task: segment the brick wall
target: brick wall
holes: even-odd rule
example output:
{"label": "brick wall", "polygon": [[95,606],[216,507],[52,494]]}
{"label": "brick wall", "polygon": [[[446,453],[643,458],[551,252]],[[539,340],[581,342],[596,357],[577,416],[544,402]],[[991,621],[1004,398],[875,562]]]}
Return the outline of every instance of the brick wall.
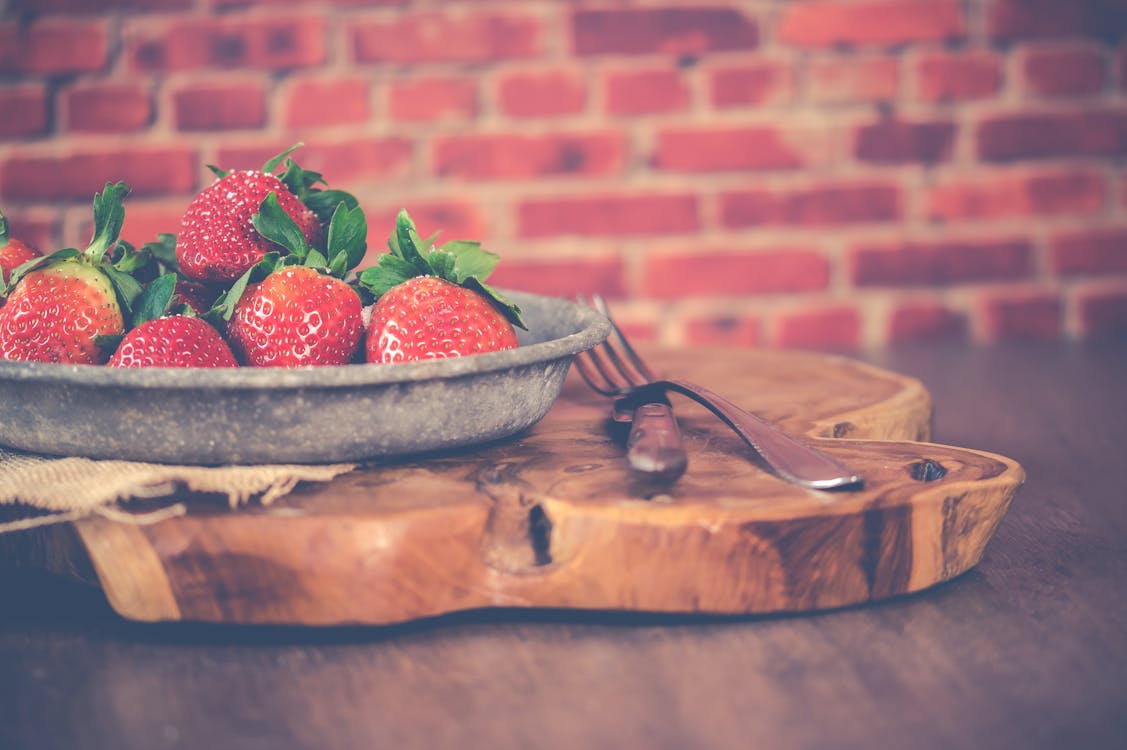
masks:
{"label": "brick wall", "polygon": [[981,343],[1017,337],[1079,338],[1127,329],[1127,3],[1122,0],[779,0],[644,2],[325,0],[8,0],[0,20],[0,202],[17,232],[48,250],[86,240],[90,197],[106,179],[131,183],[125,234],[136,242],[175,228],[189,196],[210,179],[203,163],[249,168],[300,139],[302,163],[358,195],[374,227],[370,244],[380,248],[397,208],[408,207],[425,232],[443,227],[446,237],[478,237],[505,256],[497,283],[550,294],[603,293],[637,335],[663,341],[857,350],[893,342],[953,337]]}

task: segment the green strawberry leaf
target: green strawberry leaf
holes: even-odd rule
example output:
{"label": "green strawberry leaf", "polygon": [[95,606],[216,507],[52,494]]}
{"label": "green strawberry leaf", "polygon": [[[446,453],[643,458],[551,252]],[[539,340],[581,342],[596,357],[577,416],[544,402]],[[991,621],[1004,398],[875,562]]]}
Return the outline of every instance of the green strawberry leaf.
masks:
{"label": "green strawberry leaf", "polygon": [[359,275],[359,284],[377,298],[385,293],[393,287],[417,275],[413,266],[401,258],[389,254],[385,254],[380,257],[377,265],[366,268]]}
{"label": "green strawberry leaf", "polygon": [[316,214],[321,224],[328,224],[338,204],[343,203],[348,209],[355,209],[358,205],[358,201],[355,196],[345,191],[325,189],[327,190],[312,190],[302,199],[306,206]]}
{"label": "green strawberry leaf", "polygon": [[291,159],[286,159],[286,169],[278,178],[295,196],[304,202],[313,190],[314,186],[318,184],[325,184],[322,174],[318,172],[304,169]]}
{"label": "green strawberry leaf", "polygon": [[264,164],[261,171],[267,174],[273,173],[282,162],[294,151],[304,145],[302,142],[298,142],[279,154],[273,157]]}
{"label": "green strawberry leaf", "polygon": [[166,273],[153,280],[135,300],[133,307],[132,325],[135,327],[150,320],[158,319],[168,312],[175,292],[177,278],[175,273]]}
{"label": "green strawberry leaf", "polygon": [[179,265],[175,250],[177,235],[168,233],[158,233],[156,240],[147,242],[142,246],[141,251],[147,251],[166,269],[172,271],[179,271]]}
{"label": "green strawberry leaf", "polygon": [[102,263],[97,268],[108,277],[117,295],[124,317],[128,319],[132,312],[134,302],[143,291],[142,285],[130,274],[121,272],[111,265]]}
{"label": "green strawberry leaf", "polygon": [[499,255],[484,249],[479,242],[467,241],[450,241],[439,249],[454,256],[456,262],[453,271],[453,276],[450,280],[462,285],[470,277],[483,281],[490,276],[500,259]]}
{"label": "green strawberry leaf", "polygon": [[325,256],[319,251],[315,249],[311,249],[305,259],[302,265],[320,270],[327,270],[329,264]]}
{"label": "green strawberry leaf", "polygon": [[366,253],[367,222],[363,210],[358,206],[352,209],[342,202],[337,204],[329,224],[327,242],[327,255],[334,266],[338,266],[337,257],[344,256],[344,267],[346,271],[355,267],[362,261]]}
{"label": "green strawberry leaf", "polygon": [[122,201],[130,189],[126,182],[107,183],[103,191],[94,197],[94,229],[91,241],[84,254],[94,262],[100,261],[117,240],[126,215]]}
{"label": "green strawberry leaf", "polygon": [[527,331],[527,326],[523,320],[520,308],[494,288],[483,283],[474,277],[470,277],[462,286],[475,291],[485,297],[515,326]]}
{"label": "green strawberry leaf", "polygon": [[218,297],[211,308],[201,317],[222,333],[226,324],[230,319],[239,300],[250,283],[260,281],[275,270],[283,265],[281,257],[278,253],[272,252],[265,255],[263,259],[250,268],[231,285],[228,290]]}
{"label": "green strawberry leaf", "polygon": [[281,208],[276,193],[271,191],[262,202],[258,211],[251,219],[256,230],[264,237],[287,250],[302,262],[311,251],[300,229],[291,217]]}
{"label": "green strawberry leaf", "polygon": [[454,271],[456,259],[452,254],[439,250],[433,250],[428,254],[427,259],[435,276],[442,279],[450,280]]}
{"label": "green strawberry leaf", "polygon": [[7,246],[9,242],[9,229],[8,220],[1,210],[0,213],[0,248]]}
{"label": "green strawberry leaf", "polygon": [[416,275],[431,275],[433,271],[423,253],[428,246],[421,239],[413,222],[405,210],[401,210],[397,215],[395,232],[389,239],[389,245],[394,253],[412,265],[416,270]]}
{"label": "green strawberry leaf", "polygon": [[108,354],[111,355],[118,349],[126,334],[114,334],[110,335],[100,334],[95,336],[93,342],[99,349]]}

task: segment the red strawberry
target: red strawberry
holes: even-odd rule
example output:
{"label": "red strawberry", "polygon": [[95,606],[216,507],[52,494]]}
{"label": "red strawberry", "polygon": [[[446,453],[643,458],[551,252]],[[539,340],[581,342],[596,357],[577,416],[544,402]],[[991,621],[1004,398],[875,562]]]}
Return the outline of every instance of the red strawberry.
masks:
{"label": "red strawberry", "polygon": [[377,297],[367,330],[366,359],[372,363],[387,363],[453,357],[514,348],[519,345],[513,324],[524,327],[518,308],[484,283],[499,259],[475,242],[457,241],[435,248],[430,240],[422,241],[406,212],[402,210],[397,218],[396,231],[389,240],[391,253],[381,257],[378,265],[365,270],[360,277],[360,283]]}
{"label": "red strawberry", "polygon": [[227,343],[214,328],[201,318],[173,315],[144,322],[128,332],[108,362],[109,366],[134,368],[141,367],[237,367],[237,362]]}
{"label": "red strawberry", "polygon": [[228,319],[227,332],[233,348],[246,364],[264,366],[341,365],[351,361],[358,348],[363,331],[360,294],[341,278],[365,256],[366,223],[362,211],[343,200],[336,205],[329,224],[327,256],[306,244],[292,219],[282,209],[276,195],[270,195],[262,203],[254,223],[264,235],[289,251],[284,258],[272,253],[246,273],[218,301],[210,314]]}
{"label": "red strawberry", "polygon": [[95,343],[96,336],[121,334],[124,328],[122,313],[109,279],[94,267],[81,261],[74,260],[61,262],[27,274],[19,283],[0,312],[0,357],[11,360],[89,364],[102,364],[107,356]]}
{"label": "red strawberry", "polygon": [[7,218],[0,212],[0,270],[4,284],[8,284],[11,271],[21,264],[41,256],[36,250],[20,240],[9,237]]}
{"label": "red strawberry", "polygon": [[362,332],[361,301],[356,291],[343,281],[306,266],[289,266],[273,272],[260,283],[249,286],[236,305],[228,329],[228,335],[235,350],[247,364],[258,366],[338,365],[348,363],[357,349]]}
{"label": "red strawberry", "polygon": [[101,364],[108,356],[96,342],[97,337],[119,335],[125,328],[120,299],[127,304],[141,291],[140,285],[131,277],[115,269],[105,259],[108,250],[115,245],[124,215],[121,199],[129,190],[123,182],[106,187],[94,200],[95,227],[93,239],[85,252],[67,248],[42,259],[39,265],[24,269],[6,303],[0,310],[0,355],[3,359],[86,364]]}
{"label": "red strawberry", "polygon": [[251,220],[267,194],[274,193],[283,209],[297,224],[307,244],[315,245],[321,240],[322,232],[318,217],[275,176],[262,171],[239,171],[227,174],[199,193],[190,203],[183,217],[176,245],[176,255],[182,272],[193,279],[227,281],[235,280],[264,257],[267,252],[281,249],[260,234]]}
{"label": "red strawberry", "polygon": [[386,363],[450,357],[515,348],[517,339],[513,326],[502,312],[480,293],[434,276],[424,276],[410,279],[395,286],[375,303],[367,333],[366,358],[368,362]]}

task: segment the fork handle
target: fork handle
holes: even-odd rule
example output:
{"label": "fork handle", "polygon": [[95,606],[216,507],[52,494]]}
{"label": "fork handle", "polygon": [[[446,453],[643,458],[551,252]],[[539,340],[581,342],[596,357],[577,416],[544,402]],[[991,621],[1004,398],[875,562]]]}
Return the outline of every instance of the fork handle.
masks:
{"label": "fork handle", "polygon": [[654,384],[680,393],[702,404],[728,424],[782,477],[797,484],[815,489],[829,489],[863,484],[862,478],[824,453],[802,443],[776,428],[759,417],[742,409],[723,397],[693,383],[679,380],[664,380]]}
{"label": "fork handle", "polygon": [[628,464],[638,473],[650,478],[662,481],[673,481],[683,474],[687,466],[687,456],[679,429],[670,405],[666,402],[651,402],[639,405],[633,410],[632,425],[626,443]]}

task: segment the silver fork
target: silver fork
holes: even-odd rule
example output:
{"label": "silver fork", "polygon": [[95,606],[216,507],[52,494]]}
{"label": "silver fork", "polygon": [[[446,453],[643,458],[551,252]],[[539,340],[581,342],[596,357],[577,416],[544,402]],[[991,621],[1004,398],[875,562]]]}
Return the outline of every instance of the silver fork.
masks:
{"label": "silver fork", "polygon": [[[813,489],[828,489],[858,487],[864,482],[862,478],[829,456],[801,442],[776,428],[761,418],[740,408],[730,401],[696,384],[684,380],[657,378],[636,353],[611,317],[604,301],[595,295],[594,306],[611,322],[611,335],[604,344],[591,350],[591,355],[577,360],[579,371],[593,388],[601,393],[619,398],[615,409],[622,410],[670,391],[678,392],[702,404],[732,428],[750,447],[754,449],[777,475],[790,482]],[[618,366],[633,365],[631,376],[612,377],[616,371],[606,369],[605,360]],[[591,363],[604,380],[592,382]],[[604,367],[597,366],[602,359]]]}
{"label": "silver fork", "polygon": [[[617,399],[612,417],[617,421],[632,423],[626,443],[627,462],[639,475],[663,482],[672,482],[681,476],[687,468],[687,455],[677,423],[663,389],[652,389],[648,385],[657,379],[629,344],[611,316],[604,301],[597,295],[592,298],[592,305],[611,322],[612,334],[618,346],[614,347],[608,341],[577,355],[575,361],[578,371],[591,388],[602,394]],[[626,393],[635,394],[628,401],[621,398]],[[577,301],[587,304],[582,296]]]}

